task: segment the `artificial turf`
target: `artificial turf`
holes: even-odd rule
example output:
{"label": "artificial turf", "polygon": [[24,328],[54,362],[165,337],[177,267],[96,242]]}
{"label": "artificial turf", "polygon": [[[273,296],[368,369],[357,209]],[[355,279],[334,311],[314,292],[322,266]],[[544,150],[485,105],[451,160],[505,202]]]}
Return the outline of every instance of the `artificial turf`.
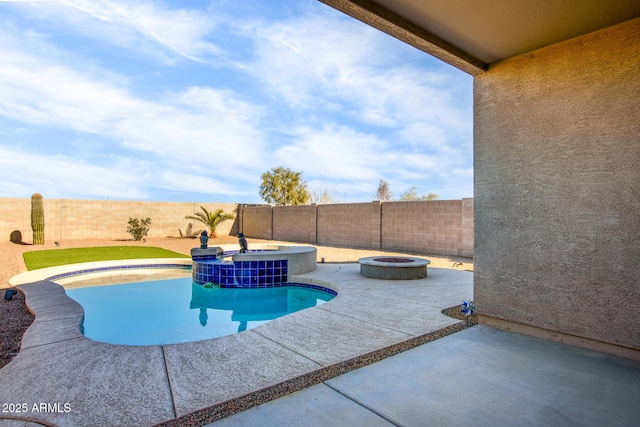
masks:
{"label": "artificial turf", "polygon": [[77,248],[44,250],[27,252],[23,254],[24,260],[28,270],[32,270],[61,265],[88,262],[110,260],[135,259],[154,258],[187,258],[190,256],[157,247],[115,246],[108,246],[106,247],[99,247]]}

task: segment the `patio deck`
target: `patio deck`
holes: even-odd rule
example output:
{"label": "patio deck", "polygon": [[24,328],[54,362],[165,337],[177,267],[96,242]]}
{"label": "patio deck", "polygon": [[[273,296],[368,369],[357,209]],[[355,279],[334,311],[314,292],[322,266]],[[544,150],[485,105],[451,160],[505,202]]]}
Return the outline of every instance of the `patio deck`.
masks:
{"label": "patio deck", "polygon": [[466,426],[509,427],[516,426],[575,427],[637,427],[640,416],[640,362],[586,349],[478,325],[297,392],[213,423],[206,427],[293,427],[378,426],[383,427]]}
{"label": "patio deck", "polygon": [[370,279],[359,275],[359,264],[319,264],[316,271],[295,277],[296,282],[329,285],[338,291],[338,296],[328,303],[281,318],[242,333],[204,341],[160,346],[132,347],[94,342],[81,335],[82,308],[67,296],[59,285],[46,281],[19,286],[25,292],[27,304],[36,312],[36,320],[25,334],[19,355],[0,371],[0,402],[26,403],[27,412],[0,413],[0,419],[28,420],[45,424],[72,426],[99,425],[201,425],[316,384],[459,330],[463,328],[463,322],[442,315],[441,310],[458,304],[472,296],[472,276],[470,272],[431,268],[428,278],[409,281],[393,281]]}

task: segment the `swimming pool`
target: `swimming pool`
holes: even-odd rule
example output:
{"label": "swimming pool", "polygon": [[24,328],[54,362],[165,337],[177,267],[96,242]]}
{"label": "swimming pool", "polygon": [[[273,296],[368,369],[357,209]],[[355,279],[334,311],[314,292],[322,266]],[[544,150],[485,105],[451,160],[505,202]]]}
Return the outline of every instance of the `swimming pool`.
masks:
{"label": "swimming pool", "polygon": [[66,289],[67,295],[83,306],[85,313],[83,328],[84,335],[92,340],[114,344],[135,345],[160,345],[196,341],[228,335],[248,330],[281,316],[325,303],[336,295],[335,291],[311,285],[297,284],[287,284],[275,287],[247,288],[206,287],[196,283],[190,278],[184,278]]}

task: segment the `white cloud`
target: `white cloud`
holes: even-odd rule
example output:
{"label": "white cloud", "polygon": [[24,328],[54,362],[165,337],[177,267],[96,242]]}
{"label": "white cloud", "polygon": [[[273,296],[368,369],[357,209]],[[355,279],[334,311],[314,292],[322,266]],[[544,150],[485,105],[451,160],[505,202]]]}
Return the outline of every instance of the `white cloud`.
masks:
{"label": "white cloud", "polygon": [[[278,96],[283,98],[292,105],[304,108],[326,108],[346,112],[354,119],[378,126],[400,127],[416,121],[429,121],[445,126],[459,125],[463,121],[449,91],[453,85],[463,84],[462,73],[432,60],[432,68],[414,66],[415,57],[407,58],[397,53],[400,48],[405,55],[415,55],[412,49],[367,26],[352,20],[337,19],[333,14],[324,13],[269,24],[256,24],[245,28],[245,34],[254,38],[256,60],[248,68],[258,80],[262,80]],[[469,77],[466,82],[471,90]]]}
{"label": "white cloud", "polygon": [[238,189],[229,182],[228,177],[204,176],[191,173],[186,167],[186,170],[174,170],[162,171],[159,175],[159,182],[155,185],[159,188],[175,192],[185,192],[207,194],[213,194],[231,199],[238,194]]}
{"label": "white cloud", "polygon": [[237,153],[242,153],[243,161],[251,163],[257,161],[263,149],[264,142],[259,126],[261,118],[261,108],[239,99],[231,91],[206,88],[188,88],[182,92],[166,94],[156,103],[141,102],[140,108],[129,110],[120,115],[114,126],[114,134],[128,141],[126,147],[149,152],[168,159],[197,159],[197,162],[227,169],[235,164],[242,163]]}
{"label": "white cloud", "polygon": [[389,181],[395,191],[399,194],[412,186],[421,186],[438,180],[441,175],[448,175],[450,166],[456,162],[438,152],[429,154],[407,148],[395,143],[388,142],[374,135],[337,125],[327,125],[321,128],[302,127],[291,130],[295,141],[277,151],[278,163],[295,170],[303,172],[303,178],[316,187],[321,180],[324,187],[331,187],[350,201],[356,200],[361,201],[371,200],[381,178]]}
{"label": "white cloud", "polygon": [[[87,1],[17,6],[29,19],[0,20],[0,116],[12,122],[12,128],[26,127],[25,138],[12,129],[10,138],[13,148],[0,148],[22,159],[44,142],[27,140],[31,129],[46,137],[47,129],[56,134],[55,145],[47,148],[62,155],[55,158],[55,165],[70,161],[69,177],[76,181],[85,172],[92,174],[98,197],[152,197],[156,194],[181,193],[208,194],[255,203],[262,172],[281,165],[300,171],[309,182],[322,182],[344,196],[343,201],[371,200],[379,179],[388,179],[397,195],[414,185],[422,192],[456,188],[460,181],[471,192],[471,113],[460,93],[471,90],[470,79],[445,67],[420,64],[415,53],[378,32],[313,2],[305,14],[292,13],[293,19],[244,22],[219,4],[204,10],[187,10],[151,2]],[[233,69],[210,66],[221,57],[234,58]],[[109,196],[135,181],[138,190]],[[121,173],[123,182],[99,184]],[[214,45],[212,40],[224,40],[224,51]],[[135,65],[122,60],[124,54],[134,59]],[[63,44],[79,36],[82,43]],[[17,189],[8,179],[5,188]],[[225,12],[230,22],[219,21]],[[66,172],[58,167],[61,178]]]}
{"label": "white cloud", "polygon": [[318,93],[329,89],[332,93],[340,91],[335,85],[347,86],[358,78],[358,71],[371,62],[371,58],[385,57],[384,53],[376,52],[375,43],[378,36],[373,29],[359,26],[354,22],[344,23],[332,18],[326,14],[310,15],[273,23],[257,22],[244,27],[245,35],[253,39],[255,44],[255,62],[247,65],[246,70],[262,81],[278,95],[283,97],[291,105],[308,106]]}
{"label": "white cloud", "polygon": [[26,197],[34,192],[39,192],[51,198],[114,198],[147,199],[150,195],[146,190],[148,182],[146,175],[151,166],[145,162],[132,159],[116,158],[99,166],[85,163],[83,160],[64,155],[51,156],[24,150],[16,150],[0,145],[0,168],[3,182],[0,188],[0,197],[15,197],[19,195]]}
{"label": "white cloud", "polygon": [[99,132],[118,111],[131,108],[131,99],[123,92],[100,80],[98,76],[92,77],[56,64],[52,64],[7,49],[4,43],[0,50],[0,91],[3,95],[0,99],[0,114],[14,120],[34,125],[70,128],[85,132]]}
{"label": "white cloud", "polygon": [[146,55],[150,55],[166,61],[172,61],[180,57],[197,61],[212,61],[222,51],[206,38],[219,24],[220,18],[194,10],[182,8],[169,8],[160,3],[146,0],[133,2],[109,0],[60,0],[56,2],[23,3],[23,8],[32,18],[49,22],[54,22],[56,26],[64,26],[85,37],[98,39],[105,43],[116,45]]}
{"label": "white cloud", "polygon": [[[414,186],[422,193],[435,192],[439,194],[451,194],[448,198],[469,196],[472,192],[472,168],[462,166],[471,163],[471,147],[456,147],[454,143],[445,140],[440,131],[429,126],[411,128],[407,133],[399,132],[386,139],[376,135],[363,132],[345,126],[327,124],[318,128],[307,126],[298,127],[291,130],[292,142],[278,149],[276,153],[277,163],[303,173],[303,178],[317,186],[320,181],[327,187],[333,188],[348,201],[364,201],[371,200],[381,178],[387,180],[398,197],[401,193]],[[405,138],[408,137],[433,142],[421,144]]]}
{"label": "white cloud", "polygon": [[[282,163],[296,164],[310,180],[324,179],[347,180],[360,192],[370,181],[374,191],[379,179],[388,179],[400,194],[407,186],[429,187],[445,177],[465,159],[470,165],[472,154],[471,110],[463,107],[471,98],[471,78],[436,61],[422,61],[422,67],[412,50],[378,32],[355,21],[338,19],[331,13],[320,13],[271,24],[246,27],[244,33],[255,37],[255,62],[250,66],[256,79],[263,80],[274,95],[282,98],[297,111],[294,144],[278,151]],[[342,186],[340,190],[354,197],[356,191]],[[466,188],[471,192],[471,180]],[[334,122],[346,125],[330,125]]]}
{"label": "white cloud", "polygon": [[[261,107],[240,98],[230,90],[201,87],[191,87],[180,91],[156,94],[154,98],[146,99],[134,93],[126,78],[95,68],[79,69],[83,62],[58,51],[37,37],[23,41],[0,29],[0,104],[0,115],[10,120],[32,126],[64,130],[84,134],[84,138],[73,137],[66,141],[58,141],[57,151],[63,153],[68,150],[66,144],[77,144],[81,141],[92,146],[97,153],[119,151],[118,145],[127,150],[137,152],[141,159],[155,162],[160,171],[149,172],[157,175],[164,169],[181,169],[186,165],[204,175],[233,176],[240,182],[255,178],[263,168],[260,164],[265,155],[264,138],[260,129]],[[24,52],[49,52],[49,56],[37,57]],[[143,193],[123,192],[128,197],[137,194],[142,197]],[[163,180],[157,180],[149,185],[159,184]],[[98,171],[107,172],[102,167]]]}
{"label": "white cloud", "polygon": [[385,164],[384,156],[388,150],[386,143],[375,136],[359,132],[345,127],[333,125],[327,125],[322,128],[301,127],[292,130],[295,140],[291,144],[277,150],[276,156],[280,163],[293,169],[304,171],[305,175],[314,177],[321,176],[329,177],[333,180],[365,180],[376,179],[377,175],[375,169]]}
{"label": "white cloud", "polygon": [[81,70],[51,58],[40,58],[20,52],[21,42],[0,30],[0,104],[0,115],[24,123],[96,134],[120,141],[124,147],[168,158],[195,158],[201,161],[211,160],[226,164],[240,163],[235,158],[239,150],[246,161],[253,162],[260,153],[263,142],[258,125],[261,119],[261,108],[238,98],[231,90],[191,87],[179,92],[161,93],[149,100],[139,97],[125,84],[126,80],[99,70]]}

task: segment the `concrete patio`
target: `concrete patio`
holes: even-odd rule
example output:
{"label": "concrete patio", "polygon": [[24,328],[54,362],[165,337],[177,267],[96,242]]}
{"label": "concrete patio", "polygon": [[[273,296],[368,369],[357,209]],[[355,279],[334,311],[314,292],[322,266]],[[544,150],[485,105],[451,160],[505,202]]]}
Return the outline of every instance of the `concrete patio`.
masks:
{"label": "concrete patio", "polygon": [[[83,312],[79,305],[67,297],[62,287],[47,280],[19,286],[25,292],[27,305],[36,313],[36,320],[25,334],[19,355],[0,371],[0,402],[25,402],[28,411],[1,413],[0,420],[28,420],[48,425],[80,426],[93,425],[201,425],[321,382],[462,329],[464,322],[442,315],[441,310],[458,304],[472,296],[472,276],[470,272],[431,268],[427,279],[407,281],[370,280],[359,275],[359,264],[319,264],[316,271],[295,277],[294,281],[329,286],[338,291],[338,297],[324,305],[292,314],[239,334],[198,342],[159,346],[134,347],[105,344],[86,339],[80,332]],[[36,411],[42,403],[49,404],[43,412]]]}
{"label": "concrete patio", "polygon": [[209,427],[268,426],[290,426],[325,427],[362,425],[371,426],[506,426],[619,426],[637,426],[640,418],[640,362],[576,347],[482,326],[473,327],[287,396],[213,423]]}

